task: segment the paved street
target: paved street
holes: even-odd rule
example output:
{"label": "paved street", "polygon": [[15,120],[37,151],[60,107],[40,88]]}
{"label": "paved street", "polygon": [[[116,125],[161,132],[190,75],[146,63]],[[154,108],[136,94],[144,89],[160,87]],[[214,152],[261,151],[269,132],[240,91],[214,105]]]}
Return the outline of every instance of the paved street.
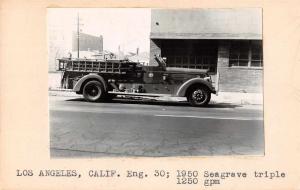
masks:
{"label": "paved street", "polygon": [[114,100],[109,103],[89,103],[78,97],[71,97],[49,96],[50,118],[50,135],[51,157],[95,157],[128,156],[199,156],[222,155],[264,155],[264,135],[262,106],[246,106],[227,104],[213,104],[203,108],[190,107],[186,102],[157,102],[129,100]]}

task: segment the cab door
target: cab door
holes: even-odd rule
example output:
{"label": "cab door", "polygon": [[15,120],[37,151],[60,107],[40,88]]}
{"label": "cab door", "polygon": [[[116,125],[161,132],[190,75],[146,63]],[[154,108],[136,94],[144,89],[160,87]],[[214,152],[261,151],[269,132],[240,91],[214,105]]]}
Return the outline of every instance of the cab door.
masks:
{"label": "cab door", "polygon": [[164,79],[164,75],[165,71],[163,71],[160,67],[154,66],[156,67],[151,67],[151,66],[145,68],[144,79],[144,81],[146,92],[150,93],[161,94],[170,94],[171,92],[169,88],[168,90],[168,85],[167,85],[165,80]]}

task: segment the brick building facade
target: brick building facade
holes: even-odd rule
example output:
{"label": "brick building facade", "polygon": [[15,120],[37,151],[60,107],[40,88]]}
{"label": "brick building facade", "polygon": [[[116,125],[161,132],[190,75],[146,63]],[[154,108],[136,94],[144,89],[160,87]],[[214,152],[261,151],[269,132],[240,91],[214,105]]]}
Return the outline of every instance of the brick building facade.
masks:
{"label": "brick building facade", "polygon": [[214,80],[216,86],[220,91],[229,92],[237,92],[258,93],[262,92],[263,67],[262,44],[262,13],[261,9],[210,9],[178,10],[172,10],[154,9],[151,13],[150,57],[150,65],[156,65],[155,55],[160,55],[167,58],[167,67],[178,67],[189,68],[208,69]]}

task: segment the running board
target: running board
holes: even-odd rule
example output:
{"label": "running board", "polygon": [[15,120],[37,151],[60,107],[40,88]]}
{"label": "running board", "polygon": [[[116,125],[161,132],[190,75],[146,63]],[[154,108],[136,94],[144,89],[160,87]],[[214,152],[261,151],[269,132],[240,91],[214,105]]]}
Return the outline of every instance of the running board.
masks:
{"label": "running board", "polygon": [[136,93],[122,92],[118,92],[108,91],[108,94],[123,95],[138,96],[153,97],[166,97],[166,96],[170,97],[172,95],[168,94],[159,94],[143,93]]}

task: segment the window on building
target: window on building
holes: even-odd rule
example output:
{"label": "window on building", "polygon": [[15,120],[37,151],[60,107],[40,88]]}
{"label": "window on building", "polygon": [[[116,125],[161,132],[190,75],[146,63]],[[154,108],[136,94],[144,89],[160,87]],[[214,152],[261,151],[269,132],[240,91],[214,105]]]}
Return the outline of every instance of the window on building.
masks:
{"label": "window on building", "polygon": [[229,66],[246,67],[262,67],[263,65],[263,61],[262,42],[260,41],[235,41],[231,43],[231,44],[229,56]]}
{"label": "window on building", "polygon": [[179,67],[183,68],[200,69],[207,69],[211,72],[215,72],[216,64],[216,58],[212,56],[195,56],[191,55],[187,56],[179,56],[168,55],[164,56],[167,58],[167,67]]}
{"label": "window on building", "polygon": [[163,40],[162,45],[161,52],[162,56],[167,58],[167,67],[178,67],[182,68],[201,69],[208,69],[212,73],[216,73],[217,61],[217,41],[203,40]]}

